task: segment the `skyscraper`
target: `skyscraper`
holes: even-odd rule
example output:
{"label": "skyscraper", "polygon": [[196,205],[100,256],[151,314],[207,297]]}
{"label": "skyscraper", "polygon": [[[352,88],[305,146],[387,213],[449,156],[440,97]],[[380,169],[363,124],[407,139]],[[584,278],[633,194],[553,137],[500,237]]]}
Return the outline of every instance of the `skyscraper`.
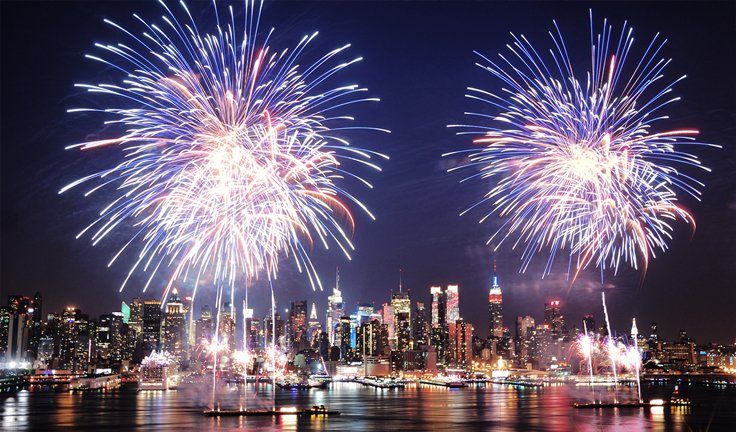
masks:
{"label": "skyscraper", "polygon": [[219,310],[219,329],[218,340],[220,344],[226,344],[230,350],[234,350],[236,346],[236,330],[235,313],[234,308],[230,302],[225,302]]}
{"label": "skyscraper", "polygon": [[489,303],[489,337],[499,339],[503,336],[504,328],[503,323],[502,292],[498,280],[496,272],[496,265],[494,261],[492,278],[488,301]]}
{"label": "skyscraper", "polygon": [[135,333],[137,338],[142,338],[143,316],[143,304],[139,297],[134,297],[131,302],[130,309],[129,326]]}
{"label": "skyscraper", "polygon": [[198,344],[202,343],[203,340],[210,341],[212,340],[212,313],[211,308],[207,305],[203,305],[200,310],[200,318],[196,321],[195,330],[195,343]]}
{"label": "skyscraper", "polygon": [[308,338],[313,344],[319,340],[319,334],[322,330],[321,325],[317,317],[316,303],[312,302],[312,307],[310,313],[308,324]]}
{"label": "skyscraper", "polygon": [[[146,356],[155,350],[159,350],[161,347],[161,326],[162,318],[160,301],[154,300],[146,300],[143,304],[142,338],[144,354]],[[131,315],[133,314],[133,310],[131,307]]]}
{"label": "skyscraper", "polygon": [[396,338],[396,350],[403,352],[408,351],[411,347],[412,332],[411,331],[411,301],[408,292],[401,291],[393,294],[391,304],[394,314],[393,325],[394,323],[394,334]]}
{"label": "skyscraper", "polygon": [[516,353],[519,363],[522,367],[532,360],[534,336],[535,332],[535,321],[533,317],[527,315],[523,317],[519,316],[516,319]]}
{"label": "skyscraper", "polygon": [[545,303],[544,314],[544,324],[548,326],[550,330],[550,335],[553,341],[561,341],[565,327],[565,322],[561,310],[560,301],[556,300],[553,300],[548,303]]}
{"label": "skyscraper", "polygon": [[416,301],[415,312],[413,316],[413,328],[414,348],[416,348],[429,345],[429,336],[430,324],[427,318],[427,311],[423,302]]}
{"label": "skyscraper", "polygon": [[435,349],[437,357],[437,365],[446,364],[446,357],[448,353],[448,340],[447,305],[447,297],[446,292],[442,291],[439,286],[434,286],[429,289],[432,296],[432,327],[430,331],[430,345]]}
{"label": "skyscraper", "polygon": [[442,320],[444,323],[445,309],[445,297],[443,292],[440,286],[431,286],[430,289],[430,293],[432,297],[431,310],[431,324],[432,328],[437,328],[440,324],[440,310],[442,307]]}
{"label": "skyscraper", "polygon": [[176,357],[181,361],[185,358],[185,354],[183,350],[184,338],[184,306],[176,288],[174,288],[166,304],[166,314],[164,318],[164,329],[163,333],[164,349]]}
{"label": "skyscraper", "polygon": [[472,324],[465,322],[461,317],[453,323],[449,323],[449,343],[448,364],[461,368],[465,368],[469,365],[472,358],[472,336],[473,328]]}
{"label": "skyscraper", "polygon": [[301,301],[293,301],[290,306],[289,327],[289,337],[291,345],[299,350],[304,348],[307,344],[307,303],[306,299]]}
{"label": "skyscraper", "polygon": [[459,289],[458,285],[448,285],[446,293],[447,298],[446,302],[447,306],[447,323],[453,323],[459,319],[460,319],[459,304]]}
{"label": "skyscraper", "polygon": [[332,294],[328,298],[328,304],[326,320],[326,326],[329,340],[331,345],[340,345],[336,340],[336,331],[340,325],[340,320],[344,313],[344,304],[341,292],[339,288],[339,268],[336,271],[336,280],[335,287]]}
{"label": "skyscraper", "polygon": [[389,345],[391,350],[395,350],[397,345],[395,330],[395,312],[393,306],[389,303],[384,303],[381,310],[383,325],[384,323],[387,327]]}

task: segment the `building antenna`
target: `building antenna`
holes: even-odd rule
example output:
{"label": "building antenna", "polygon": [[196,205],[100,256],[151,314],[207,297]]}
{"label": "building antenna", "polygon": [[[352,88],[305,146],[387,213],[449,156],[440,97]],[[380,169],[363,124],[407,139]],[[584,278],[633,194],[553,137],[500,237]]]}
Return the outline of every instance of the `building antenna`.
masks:
{"label": "building antenna", "polygon": [[402,270],[400,267],[399,272],[399,291],[401,294],[402,290]]}
{"label": "building antenna", "polygon": [[339,291],[339,266],[336,266],[336,279],[335,290]]}

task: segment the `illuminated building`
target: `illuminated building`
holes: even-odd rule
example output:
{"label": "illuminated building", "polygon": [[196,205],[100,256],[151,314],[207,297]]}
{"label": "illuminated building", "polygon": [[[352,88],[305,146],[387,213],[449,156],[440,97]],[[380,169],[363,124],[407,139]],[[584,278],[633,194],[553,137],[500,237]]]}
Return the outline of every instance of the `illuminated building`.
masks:
{"label": "illuminated building", "polygon": [[18,311],[10,314],[8,318],[8,325],[5,358],[6,362],[21,362],[31,360],[27,355],[30,324],[31,319],[27,313]]}
{"label": "illuminated building", "polygon": [[396,342],[395,325],[394,321],[395,315],[393,306],[389,303],[384,303],[381,310],[383,323],[387,325],[389,345],[392,351],[396,349]]}
{"label": "illuminated building", "polygon": [[[142,338],[143,346],[144,356],[149,354],[152,352],[161,348],[161,326],[162,318],[160,301],[152,300],[146,300],[143,304]],[[133,314],[133,308],[131,308],[131,314]]]}
{"label": "illuminated building", "polygon": [[35,359],[37,356],[39,342],[42,334],[42,298],[39,292],[36,292],[31,302],[31,307],[27,311],[31,316],[29,335],[29,340],[27,350],[27,355],[29,359]]}
{"label": "illuminated building", "polygon": [[399,291],[398,293],[393,293],[391,304],[394,314],[393,325],[394,323],[394,333],[396,340],[396,349],[401,352],[409,351],[412,346],[411,311],[411,300],[408,292]]}
{"label": "illuminated building", "polygon": [[467,368],[472,359],[472,338],[473,328],[472,324],[465,322],[461,317],[453,323],[450,323],[448,332],[449,336],[449,350],[448,361],[449,365],[460,368]]}
{"label": "illuminated building", "polygon": [[352,321],[351,316],[343,316],[340,320],[340,324],[339,337],[340,335],[339,345],[341,356],[341,360],[349,361],[352,357],[351,333]]}
{"label": "illuminated building", "polygon": [[448,352],[448,336],[447,313],[447,299],[446,292],[442,291],[439,286],[434,286],[429,289],[432,296],[432,327],[430,331],[430,345],[436,350],[437,362],[438,365],[445,365]]}
{"label": "illuminated building", "polygon": [[164,318],[163,341],[164,350],[170,353],[180,361],[185,360],[184,341],[185,330],[184,321],[184,306],[176,288],[174,288],[171,293],[166,304],[166,313]]}
{"label": "illuminated building", "polygon": [[565,329],[565,323],[564,318],[561,312],[560,300],[553,300],[548,303],[545,303],[544,312],[544,324],[548,326],[550,330],[550,334],[553,341],[561,341],[564,335]]}
{"label": "illuminated building", "polygon": [[112,326],[113,316],[110,314],[105,314],[100,316],[95,330],[96,332],[96,343],[95,341],[97,363],[100,365],[108,365],[110,362],[111,353],[110,353],[113,341],[111,328]]}
{"label": "illuminated building", "polygon": [[0,359],[4,359],[6,354],[8,343],[9,322],[12,309],[8,306],[1,306],[0,309]]}
{"label": "illuminated building", "polygon": [[503,319],[502,296],[501,288],[498,283],[498,278],[496,272],[496,265],[494,260],[492,281],[488,299],[489,309],[489,337],[498,339],[502,338],[504,330]]}
{"label": "illuminated building", "polygon": [[535,365],[535,368],[539,368],[544,365],[548,364],[551,359],[551,357],[555,355],[555,350],[554,350],[550,327],[546,324],[540,324],[535,327],[536,332],[535,337],[531,345],[532,349],[530,355]]}
{"label": "illuminated building", "polygon": [[459,304],[459,289],[458,285],[448,285],[446,293],[447,323],[453,323],[459,319],[460,319]]}
{"label": "illuminated building", "polygon": [[81,314],[80,310],[73,307],[67,307],[62,315],[62,321],[60,326],[59,353],[59,369],[69,369],[76,373],[86,373],[96,351],[94,346],[95,332],[94,326],[89,321],[89,316]]}
{"label": "illuminated building", "polygon": [[244,334],[245,342],[246,346],[250,349],[254,349],[258,347],[259,342],[260,330],[260,321],[253,318],[254,314],[254,310],[249,308],[244,310]]}
{"label": "illuminated building", "polygon": [[432,328],[438,327],[440,322],[440,304],[444,302],[444,294],[439,286],[433,286],[429,288],[432,299],[431,308],[431,324]]}
{"label": "illuminated building", "polygon": [[233,350],[236,348],[236,334],[235,315],[233,306],[229,302],[225,302],[219,312],[219,331],[217,336],[218,340],[218,343],[227,345],[228,349]]}
{"label": "illuminated building", "polygon": [[382,344],[387,341],[387,338],[382,336],[383,331],[382,330],[382,326],[378,320],[372,320],[372,321],[361,324],[357,331],[356,354],[364,358],[383,355],[383,348]]}
{"label": "illuminated building", "polygon": [[316,303],[313,303],[310,311],[310,315],[308,325],[308,340],[313,342],[313,345],[319,341],[319,335],[322,329],[317,317]]}
{"label": "illuminated building", "polygon": [[337,329],[340,325],[340,321],[344,313],[344,304],[341,292],[339,288],[339,268],[336,271],[336,280],[335,287],[332,294],[328,298],[328,304],[326,320],[326,327],[328,334],[330,344],[337,345],[336,339],[337,339],[336,333]]}
{"label": "illuminated building", "polygon": [[535,334],[535,321],[533,317],[527,315],[523,317],[519,316],[516,319],[516,355],[518,359],[518,363],[523,367],[527,365],[532,359],[534,338]]}
{"label": "illuminated building", "polygon": [[301,301],[291,301],[289,321],[289,343],[298,351],[307,347],[307,303],[305,299]]}
{"label": "illuminated building", "polygon": [[200,344],[203,340],[210,341],[212,340],[213,329],[212,322],[212,313],[211,308],[207,305],[203,305],[200,310],[200,318],[196,321],[195,328],[195,338],[196,344]]}
{"label": "illuminated building", "polygon": [[429,346],[429,336],[430,324],[427,318],[427,312],[424,303],[417,301],[415,306],[415,310],[413,324],[413,336],[414,348]]}
{"label": "illuminated building", "polygon": [[274,315],[275,319],[273,320],[270,314],[264,318],[263,333],[263,346],[265,347],[271,344],[273,339],[275,339],[276,344],[283,346],[285,343],[285,323],[278,313]]}
{"label": "illuminated building", "polygon": [[142,338],[143,320],[143,310],[144,312],[143,304],[139,297],[134,297],[131,302],[130,309],[130,315],[128,323],[131,330],[135,332],[137,338]]}

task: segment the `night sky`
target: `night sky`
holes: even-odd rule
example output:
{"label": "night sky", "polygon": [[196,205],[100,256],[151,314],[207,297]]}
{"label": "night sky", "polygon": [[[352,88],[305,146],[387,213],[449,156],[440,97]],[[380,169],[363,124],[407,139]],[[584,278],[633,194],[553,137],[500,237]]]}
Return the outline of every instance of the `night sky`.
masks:
{"label": "night sky", "polygon": [[[602,286],[597,270],[584,273],[568,292],[566,259],[557,261],[550,276],[540,279],[545,257],[540,256],[525,274],[519,274],[520,257],[505,244],[496,255],[504,299],[505,324],[513,329],[515,316],[529,314],[541,321],[544,301],[559,298],[571,327],[587,312],[603,322],[600,292],[605,288],[614,329],[626,333],[634,316],[642,333],[655,320],[665,338],[672,339],[682,327],[699,342],[733,342],[736,335],[736,226],[736,2],[701,3],[679,2],[574,3],[406,2],[270,2],[264,8],[262,28],[277,27],[273,47],[291,47],[305,34],[320,30],[307,58],[352,42],[351,54],[365,59],[338,76],[334,84],[358,82],[383,101],[355,109],[359,124],[388,128],[392,134],[362,133],[352,135],[355,144],[389,154],[383,173],[364,172],[376,189],[350,185],[377,216],[375,223],[359,214],[354,239],[357,249],[350,263],[335,251],[314,250],[314,259],[326,288],[334,285],[334,269],[339,264],[345,301],[351,311],[358,302],[384,303],[398,286],[399,267],[403,269],[403,288],[411,290],[412,299],[429,302],[429,285],[459,283],[461,315],[487,334],[487,297],[493,254],[485,242],[498,225],[497,218],[478,225],[482,210],[460,217],[459,213],[480,198],[489,185],[480,182],[458,185],[462,175],[444,172],[454,161],[440,154],[470,147],[469,138],[455,135],[445,125],[464,121],[463,112],[489,109],[463,97],[467,85],[498,91],[501,83],[475,66],[474,49],[492,57],[512,41],[509,32],[525,35],[541,51],[554,47],[547,33],[556,19],[581,68],[587,66],[588,8],[592,7],[597,29],[606,17],[619,30],[626,19],[635,28],[635,54],[640,54],[657,31],[670,40],[663,55],[675,59],[666,72],[671,81],[685,73],[689,78],[676,86],[674,94],[683,99],[668,110],[671,120],[660,127],[701,129],[700,141],[723,145],[721,150],[703,148],[695,150],[713,173],[692,172],[707,184],[702,201],[683,199],[699,223],[693,235],[688,225],[679,223],[669,251],[658,255],[645,275],[625,268],[616,276],[606,272]],[[108,200],[104,195],[82,198],[80,190],[58,196],[60,187],[113,161],[109,152],[81,154],[63,148],[101,130],[101,118],[66,113],[66,109],[96,102],[72,86],[80,82],[111,82],[121,76],[82,56],[96,51],[92,43],[124,41],[123,35],[101,22],[107,17],[131,29],[140,29],[132,17],[134,12],[155,22],[164,10],[156,4],[116,2],[2,2],[1,183],[2,215],[0,299],[4,302],[8,294],[42,292],[45,313],[72,304],[93,315],[119,309],[120,301],[139,295],[146,277],[134,278],[123,293],[117,293],[133,254],[108,269],[106,264],[127,237],[125,229],[93,248],[88,237],[74,239]],[[329,290],[312,292],[305,275],[297,274],[291,262],[284,262],[274,288],[281,313],[294,299],[317,301],[322,320]],[[250,298],[259,316],[266,313],[269,295],[264,282],[253,285]],[[214,21],[209,3],[189,2],[200,24]],[[164,282],[162,278],[143,297],[159,298]],[[204,292],[199,304],[212,303],[211,292]]]}

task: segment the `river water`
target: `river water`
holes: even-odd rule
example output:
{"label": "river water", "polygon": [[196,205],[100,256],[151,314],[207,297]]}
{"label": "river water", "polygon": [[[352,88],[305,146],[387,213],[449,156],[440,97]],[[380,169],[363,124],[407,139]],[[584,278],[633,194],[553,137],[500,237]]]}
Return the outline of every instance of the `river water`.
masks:
{"label": "river water", "polygon": [[[135,388],[125,387],[114,391],[74,394],[67,391],[36,389],[0,396],[2,411],[0,431],[23,430],[46,431],[70,429],[87,431],[134,430],[234,430],[257,431],[273,430],[400,431],[492,430],[497,431],[590,431],[609,430],[736,431],[736,388],[693,385],[680,387],[680,394],[697,404],[686,408],[573,409],[572,402],[613,398],[611,390],[597,389],[594,397],[589,389],[567,385],[538,388],[520,388],[495,384],[479,385],[458,389],[420,385],[399,389],[378,389],[354,383],[333,383],[325,390],[295,391],[276,389],[276,403],[278,407],[291,406],[306,408],[320,403],[343,414],[324,418],[270,417],[232,417],[212,418],[203,416],[202,410],[211,403],[211,390],[204,386],[186,385],[175,391],[159,392],[137,392]],[[222,408],[235,408],[244,403],[244,386],[222,385],[217,394]],[[271,408],[272,403],[270,386],[257,389],[250,383],[246,402],[249,407]],[[673,390],[673,385],[646,385],[643,390],[645,400],[657,397],[669,398]],[[636,398],[636,388],[625,387],[618,390],[619,399]]]}

